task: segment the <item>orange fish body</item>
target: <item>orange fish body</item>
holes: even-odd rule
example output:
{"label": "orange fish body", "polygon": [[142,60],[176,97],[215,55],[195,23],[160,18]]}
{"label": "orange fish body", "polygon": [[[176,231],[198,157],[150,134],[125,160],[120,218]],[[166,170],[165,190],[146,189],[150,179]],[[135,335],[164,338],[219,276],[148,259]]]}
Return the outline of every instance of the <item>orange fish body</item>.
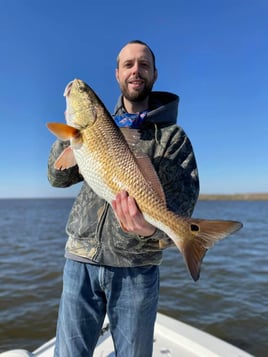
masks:
{"label": "orange fish body", "polygon": [[147,221],[166,233],[173,241],[182,254],[193,279],[198,280],[200,273],[201,262],[207,250],[217,241],[224,238],[242,227],[241,223],[236,221],[212,220],[204,220],[182,217],[171,211],[167,207],[162,187],[155,171],[148,157],[139,152],[136,143],[139,137],[137,130],[124,128],[124,136],[102,103],[91,88],[83,81],[76,79],[67,85],[65,92],[67,105],[66,114],[66,120],[68,124],[51,123],[47,124],[49,129],[61,140],[70,140],[71,144],[60,156],[55,163],[55,168],[62,170],[77,164],[84,179],[98,195],[110,203],[115,197],[118,192],[125,191],[136,200],[138,206]]}

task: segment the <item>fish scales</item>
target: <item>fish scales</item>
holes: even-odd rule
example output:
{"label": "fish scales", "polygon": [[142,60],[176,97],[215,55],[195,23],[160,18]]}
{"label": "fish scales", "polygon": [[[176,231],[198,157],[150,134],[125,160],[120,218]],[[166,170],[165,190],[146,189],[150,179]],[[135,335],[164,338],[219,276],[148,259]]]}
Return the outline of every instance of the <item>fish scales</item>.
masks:
{"label": "fish scales", "polygon": [[[110,203],[119,191],[127,191],[130,196],[134,197],[146,220],[167,234],[174,242],[182,254],[193,280],[199,280],[201,263],[208,248],[212,247],[215,242],[228,236],[241,228],[242,224],[238,221],[216,220],[202,220],[194,218],[185,218],[168,209],[164,199],[156,188],[155,183],[148,182],[148,178],[141,169],[137,156],[132,147],[126,140],[101,101],[90,87],[83,81],[76,79],[67,85],[65,92],[67,105],[66,118],[68,125],[53,123],[48,123],[48,128],[62,140],[70,139],[71,147],[66,149],[54,164],[57,169],[65,169],[76,163],[85,180],[98,195]],[[74,155],[76,162],[70,164],[70,153]],[[153,169],[151,174],[156,175]]]}
{"label": "fish scales", "polygon": [[[160,229],[167,225],[171,217],[167,213],[167,208],[164,202],[159,198],[157,194],[146,180],[139,169],[135,158],[117,127],[113,126],[113,122],[105,120],[105,118],[99,118],[95,125],[84,129],[82,134],[83,140],[87,144],[84,148],[88,153],[75,154],[81,171],[88,182],[90,186],[94,186],[96,192],[103,198],[109,202],[114,199],[117,193],[124,190],[136,199],[138,205],[142,212]],[[82,162],[85,156],[91,159],[87,162]],[[101,165],[96,165],[96,162],[101,162]],[[163,218],[167,217],[163,223]],[[162,222],[159,218],[162,217]]]}

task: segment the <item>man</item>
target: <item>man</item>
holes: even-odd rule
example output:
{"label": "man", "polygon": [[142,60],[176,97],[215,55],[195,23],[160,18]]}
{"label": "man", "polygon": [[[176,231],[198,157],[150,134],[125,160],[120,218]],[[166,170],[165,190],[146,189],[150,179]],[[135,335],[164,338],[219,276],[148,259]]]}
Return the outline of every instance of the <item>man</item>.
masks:
{"label": "man", "polygon": [[[56,340],[55,357],[75,357],[92,356],[98,339],[106,312],[110,321],[110,327],[115,347],[116,357],[152,357],[154,325],[157,311],[159,288],[159,266],[162,255],[162,247],[171,245],[169,237],[146,221],[136,204],[135,199],[126,192],[119,192],[111,206],[95,194],[88,185],[84,182],[71,211],[67,225],[68,240],[66,246],[66,260],[63,278],[63,290],[59,312]],[[146,44],[140,41],[131,41],[122,48],[117,59],[116,77],[122,93],[116,106],[114,119],[118,126],[128,126],[139,129],[140,134],[139,149],[149,156],[158,174],[164,190],[168,207],[181,215],[188,216],[192,214],[199,192],[199,182],[195,158],[190,141],[182,129],[176,125],[179,96],[165,92],[151,92],[157,77],[154,53]],[[69,143],[56,141],[52,147],[49,159],[48,177],[51,184],[57,187],[67,187],[83,180],[77,166],[63,171],[55,170],[53,166],[58,156]]]}

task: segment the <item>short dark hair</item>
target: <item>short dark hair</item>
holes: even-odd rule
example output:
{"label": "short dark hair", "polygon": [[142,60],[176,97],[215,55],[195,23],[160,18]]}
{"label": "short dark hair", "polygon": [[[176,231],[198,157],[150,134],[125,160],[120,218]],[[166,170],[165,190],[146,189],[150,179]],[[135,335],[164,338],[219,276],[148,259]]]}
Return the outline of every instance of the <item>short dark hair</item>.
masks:
{"label": "short dark hair", "polygon": [[[128,45],[131,44],[138,44],[146,46],[150,52],[152,56],[154,69],[156,69],[156,63],[155,56],[153,52],[149,46],[144,42],[140,40],[131,40],[122,47],[123,48]],[[119,54],[117,57],[117,69],[119,66]]]}

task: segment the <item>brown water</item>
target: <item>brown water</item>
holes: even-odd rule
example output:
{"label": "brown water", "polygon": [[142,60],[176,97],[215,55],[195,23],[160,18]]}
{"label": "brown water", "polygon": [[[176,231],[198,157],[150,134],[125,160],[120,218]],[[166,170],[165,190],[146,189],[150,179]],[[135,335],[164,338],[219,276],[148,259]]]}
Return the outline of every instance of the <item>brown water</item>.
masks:
{"label": "brown water", "polygon": [[[181,256],[175,248],[167,250],[164,255],[164,260],[161,266],[161,289],[159,311],[204,330],[237,346],[258,357],[268,356],[268,213],[268,201],[200,201],[193,216],[205,218],[240,219],[245,225],[241,231],[213,247],[207,254],[204,260],[200,280],[195,284],[189,276]],[[65,225],[73,200],[69,199],[26,200],[0,200],[0,352],[16,348],[34,349],[54,335],[62,280],[63,256],[65,240]]]}

